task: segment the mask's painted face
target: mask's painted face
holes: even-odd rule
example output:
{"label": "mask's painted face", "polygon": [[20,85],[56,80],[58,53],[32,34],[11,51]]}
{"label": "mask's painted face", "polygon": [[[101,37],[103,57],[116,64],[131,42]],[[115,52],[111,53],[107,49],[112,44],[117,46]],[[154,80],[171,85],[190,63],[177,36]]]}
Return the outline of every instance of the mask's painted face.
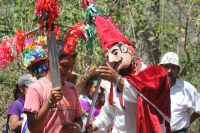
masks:
{"label": "mask's painted face", "polygon": [[129,50],[129,46],[124,44],[117,44],[114,46],[110,49],[109,48],[106,54],[106,57],[112,68],[113,67],[118,73],[119,71],[120,70],[126,68],[128,68],[130,66],[132,59],[131,52]]}

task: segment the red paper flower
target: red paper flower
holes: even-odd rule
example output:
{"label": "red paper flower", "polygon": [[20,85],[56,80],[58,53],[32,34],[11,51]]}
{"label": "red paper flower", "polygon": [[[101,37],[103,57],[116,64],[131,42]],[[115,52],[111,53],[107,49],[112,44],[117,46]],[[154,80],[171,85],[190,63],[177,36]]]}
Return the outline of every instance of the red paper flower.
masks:
{"label": "red paper flower", "polygon": [[78,46],[78,41],[80,38],[85,39],[86,39],[84,34],[85,26],[83,23],[79,23],[75,25],[70,28],[67,33],[65,37],[65,44],[63,48],[63,49],[67,54],[71,55],[75,54],[74,53],[75,46]]}
{"label": "red paper flower", "polygon": [[[37,20],[41,25],[43,28],[45,24],[44,24],[47,20],[48,26],[48,30],[51,30],[51,27],[53,23],[57,21],[56,18],[57,20],[58,15],[61,11],[59,7],[59,6],[61,3],[62,2],[57,2],[57,0],[36,0],[36,7],[34,9],[34,13],[39,16],[39,19]],[[42,28],[41,31],[42,29],[42,35],[44,31]]]}
{"label": "red paper flower", "polygon": [[60,28],[56,26],[54,28],[55,33],[58,38],[62,38],[62,36],[59,32],[61,28]]}
{"label": "red paper flower", "polygon": [[13,62],[15,56],[19,56],[20,52],[22,52],[23,47],[26,35],[26,33],[20,30],[19,29],[16,33],[16,36],[9,38],[5,39],[0,46],[0,52],[1,50],[0,57],[0,68],[4,67],[5,69],[7,66],[8,61]]}

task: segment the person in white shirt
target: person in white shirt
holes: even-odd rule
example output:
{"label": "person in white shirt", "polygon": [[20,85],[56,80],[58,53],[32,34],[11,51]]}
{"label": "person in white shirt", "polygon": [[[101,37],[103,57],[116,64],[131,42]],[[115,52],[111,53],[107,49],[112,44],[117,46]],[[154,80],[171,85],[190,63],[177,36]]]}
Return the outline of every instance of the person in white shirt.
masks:
{"label": "person in white shirt", "polygon": [[[200,115],[200,95],[197,91],[195,87],[188,82],[180,79],[177,77],[181,68],[179,64],[179,59],[177,54],[173,52],[167,52],[163,57],[160,63],[158,64],[160,65],[166,70],[170,84],[170,88],[171,108],[171,119],[170,124],[172,133],[186,133],[188,128],[192,122],[196,120]],[[194,111],[192,115],[190,117],[190,111],[192,110]]]}
{"label": "person in white shirt", "polygon": [[160,66],[147,66],[141,62],[140,58],[135,55],[135,46],[117,29],[102,17],[96,15],[94,24],[95,23],[97,31],[98,36],[99,36],[106,60],[105,66],[99,66],[96,70],[101,79],[107,80],[105,94],[105,103],[101,110],[100,114],[96,118],[94,122],[90,126],[86,125],[86,129],[88,133],[94,132],[98,133],[107,131],[110,126],[114,124],[112,132],[113,133],[171,133],[170,128],[169,120],[170,114],[170,97],[169,93],[170,89],[168,80],[167,75],[164,69]]}

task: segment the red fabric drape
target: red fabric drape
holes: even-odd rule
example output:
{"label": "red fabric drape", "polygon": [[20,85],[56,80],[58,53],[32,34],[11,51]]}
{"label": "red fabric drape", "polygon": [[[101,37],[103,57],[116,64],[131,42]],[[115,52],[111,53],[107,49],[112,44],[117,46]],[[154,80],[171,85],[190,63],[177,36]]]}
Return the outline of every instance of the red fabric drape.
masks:
{"label": "red fabric drape", "polygon": [[[170,88],[167,75],[165,70],[160,66],[150,66],[140,72],[136,75],[133,74],[135,73],[130,73],[130,75],[124,77],[130,83],[139,91],[150,101],[161,111],[167,116],[170,117]],[[163,122],[163,118],[156,109],[147,102],[142,98],[138,95],[137,108],[137,133],[162,133],[162,130],[160,124]],[[167,122],[166,121],[167,133],[171,133],[170,126],[171,125]]]}
{"label": "red fabric drape", "polygon": [[[113,105],[113,84],[111,83],[110,89],[109,100],[109,104]],[[124,110],[125,108],[124,103],[122,97],[122,95],[120,95],[119,98],[120,105],[121,105]],[[118,93],[122,93],[118,88],[117,86],[117,91]]]}

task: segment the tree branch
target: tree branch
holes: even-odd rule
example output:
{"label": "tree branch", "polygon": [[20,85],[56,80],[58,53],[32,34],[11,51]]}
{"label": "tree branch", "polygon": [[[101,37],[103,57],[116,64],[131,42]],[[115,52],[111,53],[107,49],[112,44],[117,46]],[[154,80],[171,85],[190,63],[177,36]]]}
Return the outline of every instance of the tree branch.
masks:
{"label": "tree branch", "polygon": [[193,7],[195,2],[197,1],[195,0],[194,0],[188,11],[186,18],[186,22],[185,35],[184,50],[185,53],[187,57],[187,60],[185,64],[179,74],[180,75],[182,76],[183,72],[189,63],[190,61],[190,55],[187,49],[187,40],[188,32],[187,34],[188,29],[188,25],[190,20],[189,16],[190,18],[190,14],[192,7]]}
{"label": "tree branch", "polygon": [[129,15],[132,27],[133,31],[133,37],[135,42],[136,42],[136,38],[134,26],[132,18],[132,16],[130,8],[129,2],[126,0],[126,2],[128,6],[129,11]]}
{"label": "tree branch", "polygon": [[[163,42],[164,38],[164,4],[165,0],[163,0],[162,7],[162,25],[161,23],[162,27],[161,35],[162,37],[161,42]],[[161,49],[161,54],[162,56],[164,52],[164,48],[162,44]]]}

